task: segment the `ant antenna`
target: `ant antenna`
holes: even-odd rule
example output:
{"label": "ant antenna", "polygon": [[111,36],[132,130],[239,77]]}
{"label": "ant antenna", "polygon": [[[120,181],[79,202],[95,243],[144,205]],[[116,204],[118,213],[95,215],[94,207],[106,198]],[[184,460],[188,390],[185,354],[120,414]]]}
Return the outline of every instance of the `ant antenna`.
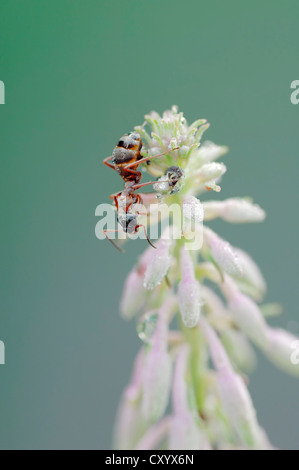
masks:
{"label": "ant antenna", "polygon": [[147,234],[145,226],[142,224],[138,225],[137,225],[135,229],[137,233],[138,228],[141,227],[143,228],[146,238],[149,244],[155,249],[157,248],[157,247],[153,245],[153,244],[150,240]]}
{"label": "ant antenna", "polygon": [[112,230],[103,230],[103,232],[105,236],[118,251],[122,253],[125,253],[125,251],[112,239],[108,236],[107,232],[114,232],[114,233],[118,232],[118,230],[114,230],[110,229]]}

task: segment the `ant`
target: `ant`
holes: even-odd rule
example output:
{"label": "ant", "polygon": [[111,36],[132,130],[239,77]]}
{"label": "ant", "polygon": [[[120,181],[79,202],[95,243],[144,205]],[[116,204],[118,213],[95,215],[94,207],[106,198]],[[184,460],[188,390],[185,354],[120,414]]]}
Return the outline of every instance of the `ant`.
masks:
{"label": "ant", "polygon": [[[141,152],[143,144],[140,136],[136,131],[121,137],[111,156],[104,159],[103,163],[110,168],[116,171],[124,181],[124,187],[123,191],[111,196],[115,203],[117,211],[117,219],[124,232],[132,234],[138,232],[139,228],[143,228],[148,243],[154,248],[156,248],[152,243],[148,237],[145,226],[137,223],[137,217],[142,214],[136,210],[136,205],[142,203],[142,198],[140,194],[136,194],[135,191],[147,185],[155,184],[156,182],[152,182],[140,183],[143,174],[137,169],[140,164],[167,154],[171,151],[168,151],[158,155],[146,157],[142,157]],[[102,231],[106,237],[119,251],[124,251],[108,236],[107,232],[118,232],[119,230],[106,229]],[[180,148],[177,147],[171,150],[176,150]]]}

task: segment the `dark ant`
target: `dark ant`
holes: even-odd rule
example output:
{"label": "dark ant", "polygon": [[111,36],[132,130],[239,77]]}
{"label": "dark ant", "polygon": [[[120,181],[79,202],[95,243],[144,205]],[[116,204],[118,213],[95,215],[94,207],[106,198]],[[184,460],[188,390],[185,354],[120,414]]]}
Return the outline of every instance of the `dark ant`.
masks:
{"label": "dark ant", "polygon": [[[136,169],[142,163],[162,156],[168,154],[170,150],[159,155],[144,157],[140,154],[143,144],[140,136],[137,132],[133,132],[128,135],[124,135],[119,141],[117,145],[114,149],[112,155],[103,161],[104,164],[118,173],[124,181],[124,190],[110,197],[114,199],[117,211],[117,219],[124,232],[132,234],[137,233],[139,228],[142,227],[148,242],[153,248],[157,248],[151,242],[148,237],[145,226],[137,223],[137,218],[140,213],[135,210],[135,206],[142,203],[142,198],[140,194],[136,194],[135,191],[147,185],[155,184],[157,181],[141,183],[142,173]],[[119,232],[119,230],[106,229],[102,231],[106,237],[119,251],[124,251],[106,234],[109,232]],[[176,150],[180,148],[177,147],[171,150]]]}

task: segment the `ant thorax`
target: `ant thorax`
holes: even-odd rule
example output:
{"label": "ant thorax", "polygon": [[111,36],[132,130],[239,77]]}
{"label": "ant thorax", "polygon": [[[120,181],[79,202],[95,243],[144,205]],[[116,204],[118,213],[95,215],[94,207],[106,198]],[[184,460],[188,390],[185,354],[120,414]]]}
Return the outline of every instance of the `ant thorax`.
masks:
{"label": "ant thorax", "polygon": [[117,198],[118,204],[119,209],[127,211],[130,206],[136,202],[138,198],[137,197],[133,188],[131,187],[136,183],[132,182],[130,182],[126,181],[124,186],[124,190],[121,192]]}

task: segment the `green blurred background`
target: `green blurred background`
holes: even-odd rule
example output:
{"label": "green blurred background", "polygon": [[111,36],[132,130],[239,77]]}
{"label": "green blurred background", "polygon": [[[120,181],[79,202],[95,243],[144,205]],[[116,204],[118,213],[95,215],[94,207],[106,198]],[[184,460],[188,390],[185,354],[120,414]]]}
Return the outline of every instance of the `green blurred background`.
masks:
{"label": "green blurred background", "polygon": [[[298,333],[298,197],[297,180],[299,167],[298,144],[299,107],[290,103],[290,83],[299,77],[298,62],[299,56],[298,1],[238,1],[116,0],[0,0],[0,78],[6,84],[6,105],[0,106],[1,158],[1,257],[2,261],[0,335],[6,346],[6,366],[0,366],[0,447],[4,449],[77,449],[110,448],[114,417],[121,392],[128,380],[133,359],[139,346],[134,322],[124,322],[118,315],[118,301],[126,274],[145,245],[140,241],[129,243],[125,255],[120,255],[109,243],[95,239],[95,207],[102,202],[108,202],[108,195],[121,187],[119,177],[100,163],[109,155],[118,138],[143,121],[143,115],[154,109],[160,112],[177,103],[189,121],[205,117],[213,124],[205,137],[231,148],[225,160],[229,170],[222,183],[221,198],[236,195],[252,195],[267,211],[268,217],[263,225],[230,226],[224,223],[213,225],[234,244],[247,250],[258,260],[269,283],[268,299],[281,302],[285,308],[285,314],[275,323]],[[267,430],[273,443],[281,448],[299,449],[299,382],[284,375],[262,359],[249,384],[261,423]]]}

